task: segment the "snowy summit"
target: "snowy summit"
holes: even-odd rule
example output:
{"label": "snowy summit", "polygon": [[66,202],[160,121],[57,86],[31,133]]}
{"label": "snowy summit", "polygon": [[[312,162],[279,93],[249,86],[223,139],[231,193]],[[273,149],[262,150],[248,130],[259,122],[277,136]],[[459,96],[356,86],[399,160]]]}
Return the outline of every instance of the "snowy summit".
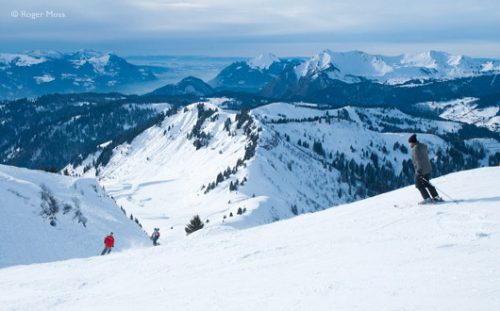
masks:
{"label": "snowy summit", "polygon": [[256,57],[251,59],[247,62],[249,66],[255,69],[266,70],[275,62],[279,62],[279,58],[275,55],[271,53],[264,53],[266,54],[261,54]]}

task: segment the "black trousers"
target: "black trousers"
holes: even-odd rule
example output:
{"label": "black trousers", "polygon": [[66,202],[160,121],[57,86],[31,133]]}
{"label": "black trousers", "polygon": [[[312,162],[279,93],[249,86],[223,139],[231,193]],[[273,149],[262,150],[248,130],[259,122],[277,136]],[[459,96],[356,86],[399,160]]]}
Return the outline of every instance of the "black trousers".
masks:
{"label": "black trousers", "polygon": [[430,175],[431,174],[421,175],[417,174],[415,178],[415,185],[416,187],[420,192],[424,200],[430,198],[430,197],[434,198],[438,196],[438,194],[434,186],[433,186],[429,183]]}

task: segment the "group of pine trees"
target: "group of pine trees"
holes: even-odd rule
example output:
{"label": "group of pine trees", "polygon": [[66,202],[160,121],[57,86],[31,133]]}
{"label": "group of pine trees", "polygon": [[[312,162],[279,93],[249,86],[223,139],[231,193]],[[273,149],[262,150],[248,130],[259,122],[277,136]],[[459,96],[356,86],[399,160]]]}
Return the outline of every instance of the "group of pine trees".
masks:
{"label": "group of pine trees", "polygon": [[48,186],[42,183],[40,192],[41,200],[41,209],[40,214],[44,219],[48,220],[50,225],[55,227],[57,224],[57,216],[62,210],[62,214],[65,215],[73,211],[73,219],[80,223],[85,227],[87,223],[87,219],[82,213],[78,199],[74,198],[71,203],[67,202],[61,203],[55,196]]}
{"label": "group of pine trees", "polygon": [[210,139],[210,134],[203,131],[202,126],[205,120],[213,116],[217,111],[216,109],[207,109],[203,103],[197,104],[197,120],[192,130],[187,136],[188,139],[194,139],[193,144],[197,150],[207,145]]}

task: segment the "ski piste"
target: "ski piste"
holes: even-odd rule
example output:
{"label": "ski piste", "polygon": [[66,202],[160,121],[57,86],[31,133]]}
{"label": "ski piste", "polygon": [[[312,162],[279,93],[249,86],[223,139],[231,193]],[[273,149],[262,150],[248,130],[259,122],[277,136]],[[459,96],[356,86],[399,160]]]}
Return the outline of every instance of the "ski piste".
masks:
{"label": "ski piste", "polygon": [[[212,225],[180,239],[166,232],[162,238],[163,246],[153,247],[148,239],[145,246],[113,251],[110,255],[39,264],[21,265],[0,269],[0,310],[145,310],[149,309],[182,310],[202,305],[205,311],[226,310],[252,311],[285,309],[289,311],[318,310],[497,310],[500,305],[500,297],[497,293],[500,274],[497,261],[500,254],[500,197],[500,188],[490,186],[500,175],[497,166],[460,172],[436,178],[436,182],[448,193],[461,201],[459,205],[447,204],[418,208],[419,193],[411,186],[347,204],[244,230],[225,225]],[[15,243],[33,244],[21,235],[15,240],[0,239],[1,244],[15,248]],[[11,228],[23,218],[12,216],[1,219],[4,227]],[[35,240],[53,252],[64,252],[45,240]],[[115,232],[119,244],[127,242],[123,232]],[[196,299],[186,300],[186,293],[195,293]],[[12,195],[19,205],[24,198]],[[32,231],[27,229],[23,232],[27,235]],[[19,192],[27,197],[29,192]]]}

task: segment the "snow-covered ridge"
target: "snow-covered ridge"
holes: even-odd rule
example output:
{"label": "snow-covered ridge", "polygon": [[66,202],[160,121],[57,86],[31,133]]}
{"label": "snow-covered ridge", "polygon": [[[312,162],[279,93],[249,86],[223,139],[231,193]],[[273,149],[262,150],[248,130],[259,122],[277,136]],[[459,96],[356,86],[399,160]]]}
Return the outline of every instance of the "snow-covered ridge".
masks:
{"label": "snow-covered ridge", "polygon": [[[0,305],[7,310],[147,310],[153,309],[172,310],[198,309],[201,304],[204,310],[382,310],[454,310],[459,311],[482,310],[496,310],[500,303],[500,297],[497,292],[500,275],[497,262],[500,255],[500,188],[491,186],[500,176],[499,168],[484,168],[443,176],[432,181],[459,202],[424,207],[416,205],[418,191],[412,186],[351,204],[248,230],[238,231],[219,226],[203,230],[177,242],[168,239],[159,247],[129,251],[104,257],[0,269]],[[196,299],[191,299],[190,293],[195,293]]]}
{"label": "snow-covered ridge", "polygon": [[[147,243],[147,238],[143,231],[121,211],[114,201],[110,199],[95,179],[83,178],[76,178],[8,166],[0,165],[0,196],[2,200],[0,211],[0,267],[60,260],[78,257],[87,257],[97,255],[102,249],[104,236],[111,231],[115,233],[117,240],[115,251],[121,251],[127,248]],[[49,215],[42,216],[42,212],[49,207],[49,203],[42,197],[42,193],[58,202],[58,211]]]}

